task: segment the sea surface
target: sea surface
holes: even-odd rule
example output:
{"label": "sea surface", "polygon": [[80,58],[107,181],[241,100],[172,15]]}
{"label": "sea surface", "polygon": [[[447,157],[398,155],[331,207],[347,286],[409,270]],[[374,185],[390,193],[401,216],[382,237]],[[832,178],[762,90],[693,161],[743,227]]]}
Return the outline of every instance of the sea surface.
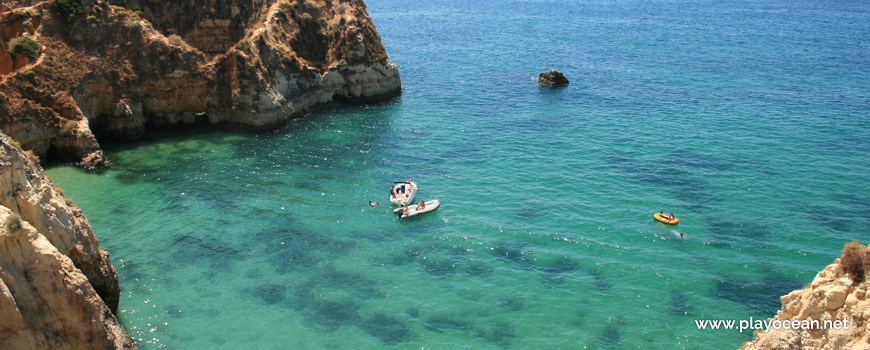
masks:
{"label": "sea surface", "polygon": [[[119,274],[123,290],[119,318],[144,349],[733,349],[752,336],[750,331],[696,329],[694,319],[768,319],[780,308],[779,297],[810,282],[816,273],[839,256],[843,243],[870,238],[870,1],[429,1],[367,0],[368,8],[390,57],[401,68],[403,95],[384,103],[337,107],[308,115],[276,131],[254,134],[201,129],[151,133],[143,142],[104,145],[113,167],[104,173],[89,173],[67,165],[50,166],[48,173],[85,212]],[[387,196],[391,182],[410,178],[419,182],[419,199],[439,199],[443,205],[433,214],[401,221],[391,214]],[[556,67],[572,82],[563,89],[537,87],[537,74]],[[670,227],[651,219],[659,211],[676,214],[681,223]],[[368,200],[385,203],[370,209]]]}

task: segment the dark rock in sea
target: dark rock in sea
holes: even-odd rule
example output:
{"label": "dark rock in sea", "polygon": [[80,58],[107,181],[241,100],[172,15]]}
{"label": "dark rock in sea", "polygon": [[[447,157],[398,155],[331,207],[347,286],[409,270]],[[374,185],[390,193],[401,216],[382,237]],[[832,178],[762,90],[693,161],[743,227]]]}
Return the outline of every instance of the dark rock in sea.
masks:
{"label": "dark rock in sea", "polygon": [[569,81],[565,78],[563,74],[554,69],[547,72],[540,73],[538,81],[539,85],[546,87],[556,87],[568,85]]}

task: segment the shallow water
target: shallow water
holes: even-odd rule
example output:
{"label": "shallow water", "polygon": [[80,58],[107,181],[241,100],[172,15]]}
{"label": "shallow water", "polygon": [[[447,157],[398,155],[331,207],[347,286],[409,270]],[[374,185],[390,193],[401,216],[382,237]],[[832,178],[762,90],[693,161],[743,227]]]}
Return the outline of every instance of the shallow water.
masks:
{"label": "shallow water", "polygon": [[[852,238],[867,242],[870,229],[870,89],[870,6],[864,2],[750,2],[614,1],[552,2],[544,1],[403,3],[395,0],[366,2],[392,60],[401,67],[404,95],[384,104],[337,108],[312,114],[272,133],[240,134],[210,130],[158,132],[138,144],[105,144],[113,168],[97,175],[66,166],[51,167],[47,173],[82,207],[119,273],[123,290],[120,318],[144,349],[329,348],[529,349],[624,348],[737,348],[749,332],[696,330],[694,319],[742,319],[771,317],[779,307],[779,296],[807,284]],[[411,177],[421,185],[418,199],[440,199],[443,206],[433,214],[398,222],[386,204],[370,210],[367,200],[387,202],[389,184]],[[536,73],[553,68],[563,71],[572,85],[555,91],[536,86]],[[651,220],[657,211],[674,212],[682,221],[669,227]]]}

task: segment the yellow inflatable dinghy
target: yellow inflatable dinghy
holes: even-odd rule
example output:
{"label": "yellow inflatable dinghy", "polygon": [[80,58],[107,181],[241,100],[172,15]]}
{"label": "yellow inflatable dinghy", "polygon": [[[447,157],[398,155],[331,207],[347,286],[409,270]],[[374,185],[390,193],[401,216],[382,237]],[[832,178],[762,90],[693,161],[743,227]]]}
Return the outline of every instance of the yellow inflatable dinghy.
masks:
{"label": "yellow inflatable dinghy", "polygon": [[655,213],[654,215],[654,219],[663,223],[673,225],[677,224],[680,221],[677,218],[662,214],[663,213]]}

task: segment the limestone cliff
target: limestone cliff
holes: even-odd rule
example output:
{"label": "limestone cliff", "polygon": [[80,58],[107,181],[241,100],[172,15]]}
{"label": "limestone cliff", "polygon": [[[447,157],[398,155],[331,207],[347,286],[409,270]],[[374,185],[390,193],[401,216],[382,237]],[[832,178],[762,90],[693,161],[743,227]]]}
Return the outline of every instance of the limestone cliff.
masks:
{"label": "limestone cliff", "polygon": [[135,344],[111,312],[117,308],[120,294],[117,277],[106,252],[99,248],[99,244],[82,212],[60,192],[42,172],[40,165],[23,151],[12,145],[8,137],[0,133],[0,349],[135,349]]}
{"label": "limestone cliff", "polygon": [[400,78],[396,66],[390,63],[362,0],[184,0],[168,2],[145,0],[16,0],[0,5],[0,129],[43,159],[48,155],[81,162],[86,168],[105,164],[97,138],[136,139],[150,129],[205,122],[218,125],[261,129],[279,126],[315,106],[338,99],[354,101],[377,100],[400,92]]}
{"label": "limestone cliff", "polygon": [[[870,318],[870,301],[868,297],[869,281],[854,283],[853,278],[846,274],[848,267],[843,264],[844,258],[840,258],[817,274],[813,281],[803,289],[794,291],[782,297],[782,307],[773,320],[818,320],[820,325],[824,325],[824,320],[846,320],[846,328],[840,329],[774,329],[767,332],[757,330],[752,341],[744,343],[741,349],[751,350],[760,349],[870,349],[870,328],[867,323]],[[866,251],[865,256],[870,257],[870,251]]]}

